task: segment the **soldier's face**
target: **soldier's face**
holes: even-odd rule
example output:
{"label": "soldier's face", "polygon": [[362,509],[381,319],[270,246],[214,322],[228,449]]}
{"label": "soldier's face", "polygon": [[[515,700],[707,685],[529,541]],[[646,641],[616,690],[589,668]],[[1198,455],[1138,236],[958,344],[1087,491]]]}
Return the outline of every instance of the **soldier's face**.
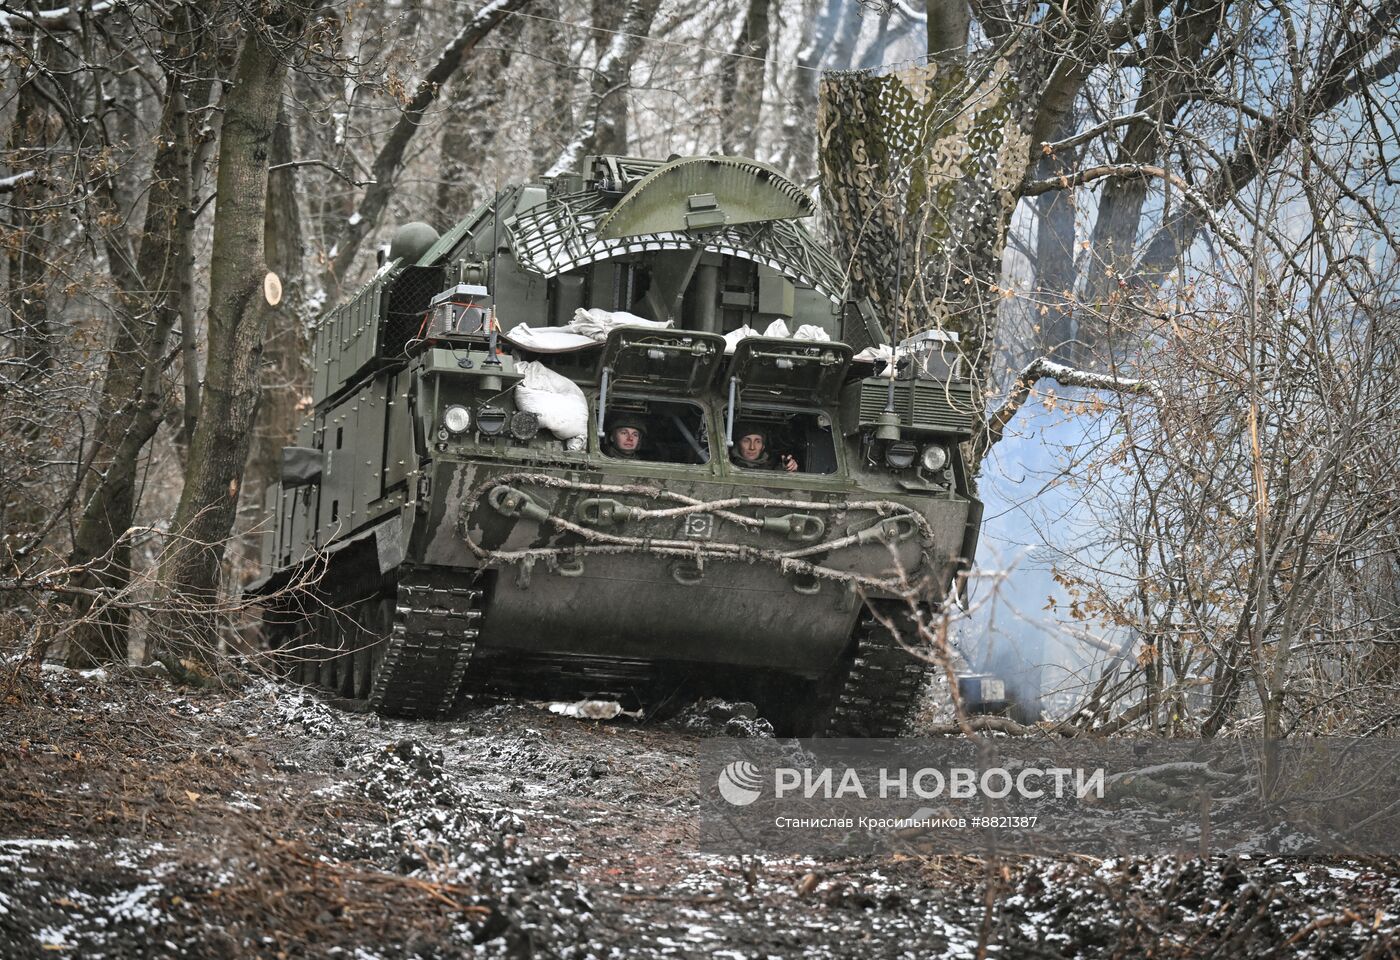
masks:
{"label": "soldier's face", "polygon": [[618,450],[629,452],[633,452],[640,446],[641,434],[639,430],[629,427],[618,427],[613,434],[613,441]]}
{"label": "soldier's face", "polygon": [[765,444],[762,434],[748,434],[739,439],[738,444],[741,457],[746,460],[757,460],[762,456]]}

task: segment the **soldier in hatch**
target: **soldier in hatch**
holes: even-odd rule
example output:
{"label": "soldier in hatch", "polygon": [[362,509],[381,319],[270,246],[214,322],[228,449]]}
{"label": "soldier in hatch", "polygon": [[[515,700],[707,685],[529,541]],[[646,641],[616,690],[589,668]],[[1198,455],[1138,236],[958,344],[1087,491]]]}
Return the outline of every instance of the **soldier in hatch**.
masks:
{"label": "soldier in hatch", "polygon": [[789,472],[796,472],[799,468],[797,461],[791,455],[783,454],[777,461],[767,450],[768,431],[765,426],[755,423],[740,423],[735,425],[734,434],[735,443],[731,451],[731,460],[735,465],[749,469],[776,470],[780,469]]}
{"label": "soldier in hatch", "polygon": [[613,419],[602,447],[605,454],[610,457],[626,459],[637,459],[646,433],[646,427],[641,418],[632,415],[622,414]]}

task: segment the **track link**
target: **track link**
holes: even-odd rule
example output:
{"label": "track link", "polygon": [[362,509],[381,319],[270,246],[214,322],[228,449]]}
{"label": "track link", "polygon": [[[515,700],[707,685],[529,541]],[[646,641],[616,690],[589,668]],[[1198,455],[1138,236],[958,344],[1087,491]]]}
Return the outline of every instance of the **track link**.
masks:
{"label": "track link", "polygon": [[[868,608],[863,612],[855,632],[856,645],[849,671],[829,712],[820,734],[829,737],[898,737],[903,734],[914,712],[930,666],[906,650],[899,637],[887,629]],[[902,633],[913,631],[907,610],[880,610],[881,614]]]}
{"label": "track link", "polygon": [[381,714],[410,718],[434,718],[448,715],[457,703],[476,647],[485,590],[478,583],[463,584],[461,572],[403,570],[392,598],[393,610],[391,623],[369,696],[370,707]]}

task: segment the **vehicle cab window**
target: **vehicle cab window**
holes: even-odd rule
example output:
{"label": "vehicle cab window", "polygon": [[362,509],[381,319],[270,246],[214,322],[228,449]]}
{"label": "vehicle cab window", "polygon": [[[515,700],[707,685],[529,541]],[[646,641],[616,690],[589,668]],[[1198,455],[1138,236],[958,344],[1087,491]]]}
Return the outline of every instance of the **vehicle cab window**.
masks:
{"label": "vehicle cab window", "polygon": [[615,397],[610,403],[605,416],[600,444],[602,455],[614,459],[697,465],[709,463],[710,451],[703,409],[697,404],[680,401]]}
{"label": "vehicle cab window", "polygon": [[746,410],[741,406],[736,412],[729,451],[730,464],[742,470],[763,470],[810,474],[830,474],[836,472],[838,465],[835,440],[830,416],[820,412],[764,411]]}

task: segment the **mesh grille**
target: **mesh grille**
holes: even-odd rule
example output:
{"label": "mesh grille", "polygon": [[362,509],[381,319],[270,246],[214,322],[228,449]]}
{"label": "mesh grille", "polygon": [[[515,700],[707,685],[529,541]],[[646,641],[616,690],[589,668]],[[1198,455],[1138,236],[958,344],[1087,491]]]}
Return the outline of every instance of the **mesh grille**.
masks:
{"label": "mesh grille", "polygon": [[551,199],[507,219],[504,225],[518,260],[528,269],[550,278],[591,263],[630,253],[661,250],[701,249],[759,262],[819,291],[835,302],[843,300],[846,285],[844,272],[831,256],[819,247],[803,226],[787,220],[739,224],[701,234],[661,233],[603,241],[595,234],[598,223],[610,210],[607,200],[594,190]]}
{"label": "mesh grille", "polygon": [[855,301],[847,301],[844,307],[842,322],[842,339],[852,347],[853,351],[857,353],[885,342],[882,335],[878,340],[872,334]]}
{"label": "mesh grille", "polygon": [[401,356],[409,340],[417,336],[430,306],[432,297],[443,290],[445,283],[445,271],[441,266],[427,267],[410,266],[405,268],[393,284],[386,311],[380,355],[389,358]]}
{"label": "mesh grille", "polygon": [[[924,381],[896,381],[894,404],[902,425],[967,436],[972,434],[973,410],[971,385],[964,383],[944,383]],[[887,403],[888,381],[880,378],[871,378],[864,381],[861,388],[859,418],[862,425],[875,424]]]}

